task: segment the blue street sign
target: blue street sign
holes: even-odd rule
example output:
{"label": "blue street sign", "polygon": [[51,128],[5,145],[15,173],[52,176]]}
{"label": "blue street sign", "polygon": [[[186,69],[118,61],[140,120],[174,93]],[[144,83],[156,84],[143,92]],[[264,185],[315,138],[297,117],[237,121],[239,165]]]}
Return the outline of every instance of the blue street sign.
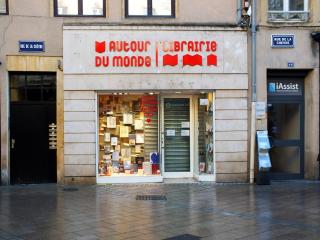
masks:
{"label": "blue street sign", "polygon": [[295,46],[295,35],[291,34],[276,35],[274,34],[272,35],[271,36],[271,42],[272,48],[294,48]]}
{"label": "blue street sign", "polygon": [[45,50],[45,45],[44,41],[19,41],[19,51],[22,52],[44,52]]}

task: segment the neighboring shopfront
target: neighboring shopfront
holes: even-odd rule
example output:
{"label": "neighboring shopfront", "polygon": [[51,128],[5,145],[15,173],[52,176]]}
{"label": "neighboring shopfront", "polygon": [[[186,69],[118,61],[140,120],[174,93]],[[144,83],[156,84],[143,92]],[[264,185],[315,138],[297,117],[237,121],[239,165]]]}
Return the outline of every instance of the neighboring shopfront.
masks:
{"label": "neighboring shopfront", "polygon": [[272,179],[316,179],[318,175],[318,165],[317,161],[318,151],[318,133],[319,104],[318,100],[319,92],[319,69],[317,45],[313,43],[309,30],[289,28],[285,29],[266,29],[262,28],[258,35],[258,39],[259,47],[257,53],[257,61],[259,81],[257,83],[258,89],[257,93],[258,101],[263,101],[267,103],[267,115],[265,122],[258,119],[258,129],[267,129],[271,140],[272,147],[270,150],[270,157],[272,166],[270,170]]}
{"label": "neighboring shopfront", "polygon": [[90,26],[64,26],[64,169],[66,182],[83,181],[103,183],[122,182],[161,182],[165,178],[176,178],[193,177],[201,181],[247,181],[248,103],[247,39],[246,32],[236,28],[232,29],[205,27],[194,27]]}
{"label": "neighboring shopfront", "polygon": [[268,130],[272,145],[270,152],[270,156],[272,161],[271,175],[273,179],[298,179],[304,177],[304,157],[305,149],[304,142],[305,134],[304,127],[305,125],[304,78],[308,72],[304,71],[288,72],[284,71],[269,71],[268,76]]}

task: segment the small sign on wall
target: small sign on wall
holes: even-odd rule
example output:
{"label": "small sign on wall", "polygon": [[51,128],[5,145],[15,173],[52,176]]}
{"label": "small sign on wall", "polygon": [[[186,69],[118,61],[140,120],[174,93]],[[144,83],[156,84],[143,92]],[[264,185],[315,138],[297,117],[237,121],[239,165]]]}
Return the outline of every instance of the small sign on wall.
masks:
{"label": "small sign on wall", "polygon": [[294,48],[295,46],[295,35],[293,34],[272,34],[271,37],[271,44],[272,48]]}
{"label": "small sign on wall", "polygon": [[256,119],[264,119],[266,116],[266,102],[256,102]]}
{"label": "small sign on wall", "polygon": [[45,52],[45,45],[44,41],[19,41],[19,51],[22,52]]}

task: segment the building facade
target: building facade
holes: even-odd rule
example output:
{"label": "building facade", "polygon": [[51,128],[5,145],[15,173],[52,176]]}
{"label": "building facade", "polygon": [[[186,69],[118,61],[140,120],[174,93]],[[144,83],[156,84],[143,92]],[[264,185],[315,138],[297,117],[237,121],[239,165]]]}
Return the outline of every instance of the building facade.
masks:
{"label": "building facade", "polygon": [[[0,5],[0,62],[1,96],[1,184],[52,182],[66,183],[162,182],[164,178],[194,178],[200,181],[233,182],[247,182],[249,175],[251,81],[250,77],[251,61],[249,18],[246,12],[250,2],[229,0],[224,2],[205,0],[196,3],[190,0],[143,1],[127,0],[64,1],[54,0],[39,1],[1,0]],[[274,149],[270,153],[272,165],[281,171],[275,171],[274,178],[316,178],[316,162],[319,138],[312,132],[319,131],[318,116],[318,85],[319,77],[318,46],[311,41],[310,33],[319,27],[319,7],[317,1],[304,1],[304,8],[297,21],[279,20],[280,14],[269,10],[267,0],[258,4],[257,61],[257,100],[267,103],[269,114],[256,122],[257,130],[270,130],[271,120],[275,121],[273,130],[287,124],[290,137],[283,142],[274,135]],[[294,35],[294,48],[287,49],[273,48],[270,44],[271,35]],[[278,84],[297,86],[298,91],[274,94],[266,90]],[[283,144],[288,144],[289,151],[281,152]],[[284,166],[276,160],[285,155]],[[290,122],[281,122],[278,126],[279,119],[294,119]],[[279,117],[279,112],[288,115]],[[307,58],[301,59],[302,52]],[[282,12],[289,12],[286,7]],[[289,170],[289,174],[281,174]]]}
{"label": "building facade", "polygon": [[259,1],[258,5],[257,48],[257,101],[267,102],[267,119],[257,121],[257,128],[268,130],[273,146],[270,152],[272,166],[271,171],[272,179],[317,179],[319,175],[319,169],[317,160],[319,148],[319,47],[317,42],[312,39],[312,33],[320,30],[320,10],[319,1],[308,0],[292,1],[271,1]]}
{"label": "building facade", "polygon": [[248,103],[247,31],[237,26],[237,12],[240,2],[230,1],[222,6],[218,2],[204,1],[196,4],[191,1],[162,1],[162,5],[154,1],[96,1],[92,4],[85,0],[74,3],[66,1],[13,1],[1,1],[6,7],[1,16],[1,31],[4,37],[1,46],[1,140],[1,174],[3,183],[53,182],[64,183],[141,182],[162,181],[164,177],[194,177],[200,180],[217,181],[247,181]]}

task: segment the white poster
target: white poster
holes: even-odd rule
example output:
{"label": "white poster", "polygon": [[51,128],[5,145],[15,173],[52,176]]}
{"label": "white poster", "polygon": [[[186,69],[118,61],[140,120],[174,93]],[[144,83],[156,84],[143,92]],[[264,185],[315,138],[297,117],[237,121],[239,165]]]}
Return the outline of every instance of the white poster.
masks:
{"label": "white poster", "polygon": [[133,115],[129,113],[124,113],[123,116],[123,124],[131,124],[129,125],[133,124]]}
{"label": "white poster", "polygon": [[110,137],[110,133],[105,132],[104,135],[104,142],[110,142],[111,138]]}
{"label": "white poster", "polygon": [[118,141],[117,137],[111,137],[111,144],[112,146],[116,146]]}
{"label": "white poster", "polygon": [[136,142],[137,144],[141,144],[144,143],[144,134],[142,133],[136,133]]}
{"label": "white poster", "polygon": [[181,136],[190,136],[190,131],[188,130],[181,130]]}
{"label": "white poster", "polygon": [[181,128],[190,128],[190,122],[181,122]]}
{"label": "white poster", "polygon": [[173,129],[167,129],[166,132],[166,136],[175,136],[175,130]]}
{"label": "white poster", "polygon": [[120,126],[120,138],[128,138],[129,136],[129,126]]}
{"label": "white poster", "polygon": [[135,130],[143,130],[144,124],[143,125],[143,120],[139,119],[135,119],[137,120],[134,120],[134,126]]}
{"label": "white poster", "polygon": [[116,117],[107,117],[107,128],[116,128]]}

